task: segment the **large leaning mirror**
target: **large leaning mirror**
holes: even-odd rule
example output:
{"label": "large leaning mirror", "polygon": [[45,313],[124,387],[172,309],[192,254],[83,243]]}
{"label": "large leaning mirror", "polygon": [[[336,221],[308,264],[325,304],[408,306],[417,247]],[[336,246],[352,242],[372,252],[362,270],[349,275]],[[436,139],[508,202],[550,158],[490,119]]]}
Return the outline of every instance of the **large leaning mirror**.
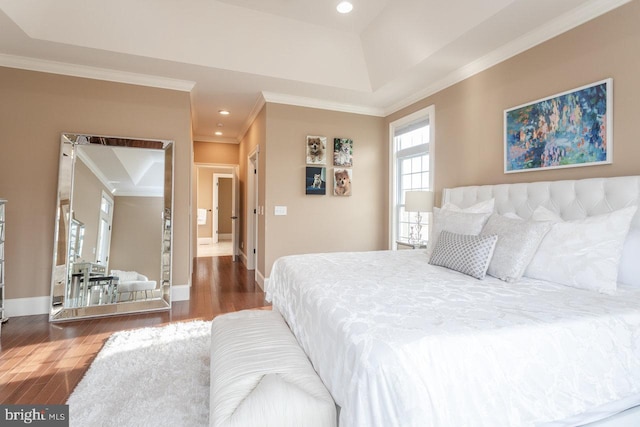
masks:
{"label": "large leaning mirror", "polygon": [[114,315],[144,311],[168,310],[171,306],[172,214],[173,186],[173,142],[167,141],[133,139],[64,133],[62,138],[60,155],[53,264],[50,321],[64,321],[87,317]]}

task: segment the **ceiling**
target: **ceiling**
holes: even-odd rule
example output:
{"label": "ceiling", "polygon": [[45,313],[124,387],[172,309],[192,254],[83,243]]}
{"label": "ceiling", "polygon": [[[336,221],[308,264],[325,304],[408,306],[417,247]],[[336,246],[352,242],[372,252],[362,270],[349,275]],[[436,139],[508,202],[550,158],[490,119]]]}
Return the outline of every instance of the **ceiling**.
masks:
{"label": "ceiling", "polygon": [[124,147],[113,147],[90,144],[77,146],[78,157],[110,191],[115,196],[129,196],[162,197],[164,193],[164,162],[165,154],[164,150]]}
{"label": "ceiling", "polygon": [[[427,96],[623,4],[632,0],[353,0],[354,11],[346,16],[335,12],[337,0],[11,0],[0,0],[0,65],[187,91],[191,92],[193,133],[196,140],[238,143],[265,101],[385,116]],[[226,108],[232,114],[223,117],[217,113]]]}

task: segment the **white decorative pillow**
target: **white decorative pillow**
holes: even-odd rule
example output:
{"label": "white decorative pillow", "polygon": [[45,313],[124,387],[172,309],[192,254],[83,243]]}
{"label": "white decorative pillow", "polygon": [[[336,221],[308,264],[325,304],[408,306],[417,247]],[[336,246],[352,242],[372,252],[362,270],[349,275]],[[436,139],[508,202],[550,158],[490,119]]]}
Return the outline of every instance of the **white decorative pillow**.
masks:
{"label": "white decorative pillow", "polygon": [[494,235],[490,236],[465,235],[452,233],[444,230],[440,235],[436,244],[429,263],[433,265],[442,266],[482,280],[485,277],[498,237]]}
{"label": "white decorative pillow", "polygon": [[[551,281],[569,286],[611,294],[615,292],[617,285],[618,267],[624,242],[637,207],[629,207],[620,210],[579,220],[555,222],[551,229],[543,239],[533,259],[527,268],[524,275],[528,277]],[[543,218],[548,219],[550,211],[543,208],[534,210],[533,219]]]}
{"label": "white decorative pillow", "polygon": [[111,270],[111,275],[119,278],[120,282],[134,281],[138,280],[138,273],[135,271],[133,271]]}
{"label": "white decorative pillow", "polygon": [[522,219],[514,219],[493,213],[488,220],[480,235],[498,235],[498,240],[487,273],[492,276],[508,282],[514,282],[520,279],[536,252],[543,238],[549,231],[553,224],[548,221],[526,221]]}
{"label": "white decorative pillow", "polygon": [[640,286],[640,263],[637,255],[640,254],[640,229],[632,229],[628,234],[624,244],[618,271],[618,282],[635,286]]}
{"label": "white decorative pillow", "polygon": [[442,209],[460,212],[475,213],[493,213],[495,204],[495,199],[491,198],[466,208],[461,208],[451,203],[446,203],[442,208]]}
{"label": "white decorative pillow", "polygon": [[433,223],[431,239],[429,240],[427,250],[427,255],[430,256],[441,232],[446,231],[458,234],[473,235],[477,235],[481,232],[484,225],[491,214],[489,213],[470,213],[434,208],[433,211]]}

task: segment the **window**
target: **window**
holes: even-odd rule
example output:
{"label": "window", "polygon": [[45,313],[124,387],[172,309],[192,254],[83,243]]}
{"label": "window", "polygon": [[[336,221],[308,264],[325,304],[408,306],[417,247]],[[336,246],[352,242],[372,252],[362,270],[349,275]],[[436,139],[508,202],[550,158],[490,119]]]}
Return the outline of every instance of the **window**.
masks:
{"label": "window", "polygon": [[[432,106],[390,123],[391,149],[391,165],[392,177],[391,181],[390,248],[396,248],[396,240],[408,241],[412,225],[416,224],[417,213],[404,211],[405,193],[411,190],[432,190],[433,161],[434,107]],[[421,213],[421,239],[426,241],[428,237],[429,214]]]}

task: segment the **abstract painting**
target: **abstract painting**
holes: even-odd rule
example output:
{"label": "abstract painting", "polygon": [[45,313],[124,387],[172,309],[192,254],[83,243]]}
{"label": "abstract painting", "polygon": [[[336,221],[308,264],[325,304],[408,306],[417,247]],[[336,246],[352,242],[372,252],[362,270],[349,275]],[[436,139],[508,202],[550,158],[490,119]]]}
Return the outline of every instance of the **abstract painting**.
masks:
{"label": "abstract painting", "polygon": [[504,115],[504,173],[510,173],[605,164],[612,163],[612,79],[606,79],[598,82],[520,106],[505,110]]}

